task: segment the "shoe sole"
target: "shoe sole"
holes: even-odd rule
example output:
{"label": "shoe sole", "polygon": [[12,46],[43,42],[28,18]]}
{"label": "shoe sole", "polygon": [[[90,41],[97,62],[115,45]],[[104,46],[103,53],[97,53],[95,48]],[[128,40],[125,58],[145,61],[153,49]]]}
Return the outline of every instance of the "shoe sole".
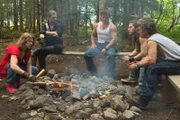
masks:
{"label": "shoe sole", "polygon": [[121,79],[120,81],[124,83],[137,83],[137,81],[129,80],[125,80]]}
{"label": "shoe sole", "polygon": [[146,108],[141,106],[138,105],[140,104],[138,104],[132,100],[131,101],[131,97],[129,97],[129,96],[126,92],[125,96],[131,104],[143,110],[146,110]]}

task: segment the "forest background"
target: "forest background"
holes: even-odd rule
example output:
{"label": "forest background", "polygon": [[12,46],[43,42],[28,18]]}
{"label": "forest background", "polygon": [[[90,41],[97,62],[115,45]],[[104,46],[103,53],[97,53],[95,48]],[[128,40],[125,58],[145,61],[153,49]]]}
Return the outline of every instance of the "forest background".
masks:
{"label": "forest background", "polygon": [[64,31],[63,38],[70,37],[74,45],[81,43],[86,40],[90,39],[90,35],[93,28],[93,24],[100,20],[99,12],[104,9],[110,10],[111,16],[110,20],[117,26],[118,30],[118,43],[122,49],[122,45],[126,46],[125,48],[131,47],[131,42],[128,38],[128,33],[127,29],[129,21],[143,17],[148,16],[152,17],[156,21],[158,29],[160,33],[169,37],[175,42],[180,43],[180,0],[0,0],[0,39],[6,40],[11,39],[18,36],[23,32],[27,31],[33,33],[38,36],[42,23],[46,22],[48,10],[55,10],[58,15],[57,21],[64,25]]}

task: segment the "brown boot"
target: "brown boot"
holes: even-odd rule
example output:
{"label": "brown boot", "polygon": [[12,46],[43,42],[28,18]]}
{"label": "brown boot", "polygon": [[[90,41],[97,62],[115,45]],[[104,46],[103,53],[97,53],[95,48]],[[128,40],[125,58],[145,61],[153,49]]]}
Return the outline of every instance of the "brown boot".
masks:
{"label": "brown boot", "polygon": [[140,102],[140,98],[138,94],[138,97],[137,95],[133,95],[129,93],[126,93],[125,95],[127,99],[130,103],[130,104],[135,106],[143,110],[147,109],[146,108],[146,105],[144,105]]}

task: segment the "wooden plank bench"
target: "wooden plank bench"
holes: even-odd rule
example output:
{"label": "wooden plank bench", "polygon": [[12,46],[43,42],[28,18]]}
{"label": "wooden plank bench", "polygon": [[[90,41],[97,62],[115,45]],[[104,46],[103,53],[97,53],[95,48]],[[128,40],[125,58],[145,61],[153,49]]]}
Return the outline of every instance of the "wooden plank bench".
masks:
{"label": "wooden plank bench", "polygon": [[180,94],[180,75],[170,75],[168,76],[167,76],[169,81]]}
{"label": "wooden plank bench", "polygon": [[168,75],[166,76],[162,76],[163,88],[162,90],[163,94],[163,101],[166,103],[176,103],[178,99],[177,98],[179,93],[180,95],[180,75]]}
{"label": "wooden plank bench", "polygon": [[[78,55],[83,56],[85,52],[76,52],[68,51],[64,51],[60,54],[65,55]],[[121,56],[130,54],[130,52],[118,52],[117,51],[116,56]]]}

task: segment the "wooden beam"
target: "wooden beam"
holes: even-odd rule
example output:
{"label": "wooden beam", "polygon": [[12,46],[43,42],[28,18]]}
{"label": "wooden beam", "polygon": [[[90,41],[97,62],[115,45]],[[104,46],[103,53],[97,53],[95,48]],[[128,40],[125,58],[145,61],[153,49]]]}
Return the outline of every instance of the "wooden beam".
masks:
{"label": "wooden beam", "polygon": [[[68,51],[64,51],[60,54],[65,55],[78,55],[83,56],[85,52],[76,52]],[[117,51],[116,56],[121,56],[130,54],[130,52],[118,52]]]}
{"label": "wooden beam", "polygon": [[168,78],[170,82],[176,89],[180,94],[180,75],[168,75]]}

